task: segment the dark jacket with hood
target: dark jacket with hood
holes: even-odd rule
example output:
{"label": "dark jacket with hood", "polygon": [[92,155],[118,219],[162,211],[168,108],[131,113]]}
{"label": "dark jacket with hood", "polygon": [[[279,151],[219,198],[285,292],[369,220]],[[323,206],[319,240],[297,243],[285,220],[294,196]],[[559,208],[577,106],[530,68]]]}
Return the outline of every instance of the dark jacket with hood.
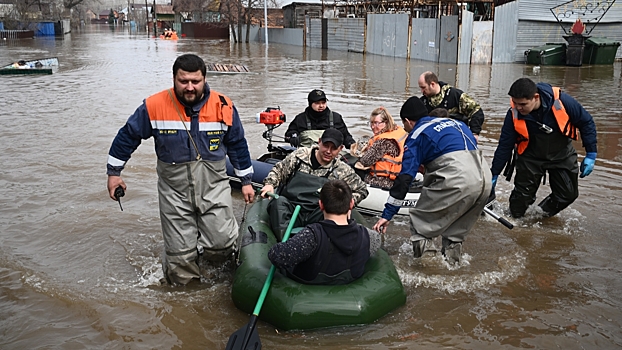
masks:
{"label": "dark jacket with hood", "polygon": [[[305,109],[305,111],[297,115],[289,125],[288,129],[285,134],[286,140],[295,135],[300,136],[301,132],[307,130],[307,116],[311,124],[311,130],[325,130],[330,128],[329,115],[331,111],[327,106],[323,112],[319,113],[315,111],[310,106]],[[334,128],[338,130],[343,134],[344,142],[344,147],[349,148],[355,141],[349,132],[343,118],[340,114],[333,111]]]}
{"label": "dark jacket with hood", "polygon": [[[528,157],[545,161],[561,161],[576,153],[571,139],[563,135],[552,111],[553,93],[551,85],[544,83],[537,83],[541,103],[541,107],[524,116],[519,114],[518,118],[525,120],[530,139],[527,147],[521,157]],[[596,128],[592,116],[576,100],[566,93],[560,92],[560,99],[565,108],[571,122],[580,132],[581,138],[586,152],[597,152]],[[510,158],[519,135],[514,126],[512,110],[508,109],[500,135],[499,143],[494,155],[491,170],[493,175],[499,175]],[[553,129],[552,133],[548,134],[541,129],[541,123]]]}
{"label": "dark jacket with hood", "polygon": [[308,225],[301,231],[286,242],[276,244],[270,250],[268,254],[269,259],[275,266],[286,270],[289,276],[301,282],[311,284],[346,284],[362,276],[364,272],[365,265],[370,256],[374,254],[378,247],[370,248],[370,233],[368,229],[352,220],[346,225],[338,225],[331,220],[323,220],[319,222]]}

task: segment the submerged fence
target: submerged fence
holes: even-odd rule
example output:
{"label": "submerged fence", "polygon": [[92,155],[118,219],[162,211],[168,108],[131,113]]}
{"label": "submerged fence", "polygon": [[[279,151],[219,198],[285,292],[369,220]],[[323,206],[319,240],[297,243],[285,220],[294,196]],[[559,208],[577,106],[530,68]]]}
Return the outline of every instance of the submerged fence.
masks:
{"label": "submerged fence", "polygon": [[34,31],[32,30],[0,30],[0,39],[8,40],[15,39],[29,39],[34,37]]}

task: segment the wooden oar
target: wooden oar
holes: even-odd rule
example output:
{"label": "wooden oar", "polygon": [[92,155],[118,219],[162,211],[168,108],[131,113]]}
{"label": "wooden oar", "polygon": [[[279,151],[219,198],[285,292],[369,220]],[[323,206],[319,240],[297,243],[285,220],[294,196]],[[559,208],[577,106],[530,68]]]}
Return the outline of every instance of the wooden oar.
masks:
{"label": "wooden oar", "polygon": [[[275,266],[273,264],[270,269],[257,302],[256,306],[248,324],[242,327],[232,334],[229,339],[225,350],[243,350],[250,349],[257,350],[261,349],[261,342],[256,327],[256,323],[262,306],[272,281],[275,270]],[[282,242],[286,242],[290,235],[299,212],[301,208],[300,205],[297,205],[290,220],[289,224],[283,237]]]}

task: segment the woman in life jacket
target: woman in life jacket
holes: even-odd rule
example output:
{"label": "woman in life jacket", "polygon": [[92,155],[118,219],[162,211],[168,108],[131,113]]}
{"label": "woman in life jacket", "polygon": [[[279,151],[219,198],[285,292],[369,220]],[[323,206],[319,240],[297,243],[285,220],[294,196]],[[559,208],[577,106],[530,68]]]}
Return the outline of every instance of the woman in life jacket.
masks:
{"label": "woman in life jacket", "polygon": [[382,188],[391,188],[396,177],[400,173],[402,164],[402,159],[404,151],[404,146],[408,133],[401,127],[396,125],[392,116],[385,107],[378,107],[371,112],[370,119],[370,126],[374,135],[362,150],[363,154],[355,165],[355,168],[368,170],[363,180],[368,184]]}

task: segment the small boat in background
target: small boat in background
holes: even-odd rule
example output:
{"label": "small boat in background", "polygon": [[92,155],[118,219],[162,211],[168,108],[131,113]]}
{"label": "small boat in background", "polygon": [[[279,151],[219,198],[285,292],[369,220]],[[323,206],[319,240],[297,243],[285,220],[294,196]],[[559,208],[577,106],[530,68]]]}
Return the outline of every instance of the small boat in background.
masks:
{"label": "small boat in background", "polygon": [[52,67],[59,66],[59,61],[57,57],[49,57],[51,58],[46,58],[31,60],[21,60],[7,65],[0,68],[0,75],[21,75],[44,74],[52,74],[53,72]]}

